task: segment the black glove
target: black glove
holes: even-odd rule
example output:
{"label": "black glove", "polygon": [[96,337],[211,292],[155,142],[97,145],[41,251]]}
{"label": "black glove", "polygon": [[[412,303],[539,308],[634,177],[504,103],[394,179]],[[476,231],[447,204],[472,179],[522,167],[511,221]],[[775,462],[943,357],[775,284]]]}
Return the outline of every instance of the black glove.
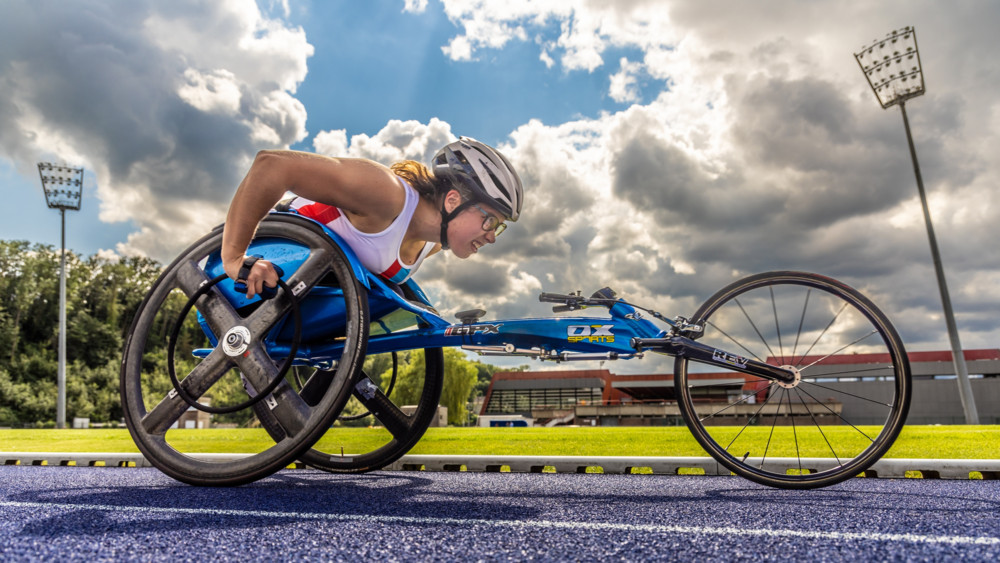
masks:
{"label": "black glove", "polygon": [[[253,255],[246,257],[238,273],[238,277],[234,284],[234,290],[239,293],[246,294],[248,290],[246,282],[252,266],[259,260],[264,258],[260,255]],[[277,292],[277,286],[268,286],[264,284],[262,290],[259,295],[262,300],[267,300],[276,296]],[[272,265],[280,279],[285,273],[277,264]]]}

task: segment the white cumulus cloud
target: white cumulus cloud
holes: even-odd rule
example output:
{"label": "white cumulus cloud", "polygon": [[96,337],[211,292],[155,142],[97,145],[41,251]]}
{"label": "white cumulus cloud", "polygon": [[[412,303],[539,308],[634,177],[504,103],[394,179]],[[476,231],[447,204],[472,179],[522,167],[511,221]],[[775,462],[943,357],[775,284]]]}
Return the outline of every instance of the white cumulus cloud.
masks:
{"label": "white cumulus cloud", "polygon": [[253,0],[151,2],[147,1],[114,2],[83,0],[72,3],[16,0],[3,5],[0,26],[0,151],[23,172],[41,158],[79,162],[96,173],[102,220],[109,221],[132,220],[139,228],[118,250],[122,254],[145,254],[168,261],[184,243],[222,220],[229,198],[258,148],[287,146],[304,138],[306,110],[293,94],[307,73],[306,61],[313,51],[302,30],[263,15]]}

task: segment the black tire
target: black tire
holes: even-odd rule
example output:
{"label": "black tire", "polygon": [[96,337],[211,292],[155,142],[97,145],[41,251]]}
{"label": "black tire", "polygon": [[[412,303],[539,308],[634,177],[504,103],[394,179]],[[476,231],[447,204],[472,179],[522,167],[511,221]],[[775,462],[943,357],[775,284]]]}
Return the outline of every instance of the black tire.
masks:
{"label": "black tire", "polygon": [[[394,397],[389,395],[365,374],[361,373],[352,388],[352,394],[371,414],[385,430],[376,441],[382,445],[356,444],[350,437],[354,429],[331,428],[320,441],[332,454],[312,448],[298,459],[314,468],[337,473],[361,473],[380,469],[395,461],[408,452],[422,437],[436,415],[443,383],[444,356],[441,348],[429,348],[424,350],[425,377],[416,407],[411,414],[405,413]],[[280,438],[280,431],[269,412],[259,405],[254,408],[263,426],[275,439]],[[305,384],[313,378],[322,377],[324,372],[316,371]]]}
{"label": "black tire", "polygon": [[[316,401],[308,401],[284,381],[260,405],[267,404],[276,423],[283,429],[283,438],[244,457],[212,461],[195,454],[198,445],[190,446],[170,431],[189,407],[164,378],[162,363],[167,345],[161,336],[177,322],[177,309],[212,277],[205,269],[219,270],[218,257],[222,236],[220,227],[191,246],[163,271],[138,309],[124,347],[120,385],[125,421],[141,453],[155,466],[173,478],[194,485],[217,486],[237,485],[263,478],[288,465],[320,438],[349,398],[349,383],[357,378],[366,351],[369,325],[367,297],[342,251],[312,222],[292,216],[270,216],[261,223],[255,239],[282,239],[299,245],[304,262],[294,271],[285,272],[288,284],[300,298],[322,279],[334,277],[342,290],[347,319],[343,332],[345,352],[325,391]],[[277,362],[284,363],[284,358],[270,358],[262,341],[290,313],[293,297],[283,290],[272,300],[236,309],[219,288],[232,281],[225,280],[194,303],[201,321],[217,336],[244,329],[251,335],[244,353],[227,354],[221,344],[191,369],[180,368],[181,384],[190,396],[201,399],[207,395],[221,394],[241,384],[240,373],[245,374],[253,389],[262,389],[278,375]],[[195,348],[212,348],[200,329],[195,313],[187,315],[175,359],[182,361]],[[236,390],[241,402],[254,393]],[[248,406],[245,418],[253,418]]]}
{"label": "black tire", "polygon": [[[796,272],[774,272],[750,276],[723,288],[701,306],[690,321],[704,328],[702,334],[692,332],[686,335],[721,350],[777,365],[791,366],[800,371],[800,379],[787,386],[732,370],[710,367],[693,374],[687,358],[675,358],[675,382],[680,410],[694,437],[719,464],[748,479],[772,487],[803,489],[832,485],[863,473],[890,448],[905,422],[911,395],[911,374],[907,355],[900,338],[886,316],[867,298],[849,286],[820,275]],[[834,358],[849,354],[876,354],[880,356],[857,356],[852,361],[856,366],[860,359],[885,360],[864,371],[844,373]]]}

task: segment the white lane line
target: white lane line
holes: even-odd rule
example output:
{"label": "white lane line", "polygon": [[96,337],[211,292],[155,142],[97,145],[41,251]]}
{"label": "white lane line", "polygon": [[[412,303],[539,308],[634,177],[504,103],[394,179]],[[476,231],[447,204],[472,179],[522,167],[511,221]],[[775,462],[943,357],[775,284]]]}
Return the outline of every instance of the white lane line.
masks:
{"label": "white lane line", "polygon": [[464,526],[481,526],[499,528],[550,528],[576,530],[612,531],[769,537],[859,541],[878,541],[931,544],[1000,546],[1000,537],[936,536],[913,534],[873,533],[776,529],[754,529],[729,526],[695,526],[611,523],[567,522],[544,520],[501,520],[379,515],[331,514],[318,513],[220,509],[178,508],[57,503],[0,501],[0,507],[11,508],[82,510],[97,510],[116,513],[157,514],[188,514],[218,516],[273,518],[387,524],[402,524]]}

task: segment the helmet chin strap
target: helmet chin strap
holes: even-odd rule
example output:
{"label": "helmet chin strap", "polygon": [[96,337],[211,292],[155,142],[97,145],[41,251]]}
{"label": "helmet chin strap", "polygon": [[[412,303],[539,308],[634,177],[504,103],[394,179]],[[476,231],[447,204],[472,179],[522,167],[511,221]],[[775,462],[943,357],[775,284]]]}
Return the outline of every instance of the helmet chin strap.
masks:
{"label": "helmet chin strap", "polygon": [[442,250],[448,250],[450,247],[447,232],[449,222],[457,216],[462,211],[466,208],[473,205],[476,202],[470,201],[465,201],[458,205],[454,210],[449,213],[445,211],[444,202],[442,202],[441,213],[441,228],[440,241],[442,246]]}

